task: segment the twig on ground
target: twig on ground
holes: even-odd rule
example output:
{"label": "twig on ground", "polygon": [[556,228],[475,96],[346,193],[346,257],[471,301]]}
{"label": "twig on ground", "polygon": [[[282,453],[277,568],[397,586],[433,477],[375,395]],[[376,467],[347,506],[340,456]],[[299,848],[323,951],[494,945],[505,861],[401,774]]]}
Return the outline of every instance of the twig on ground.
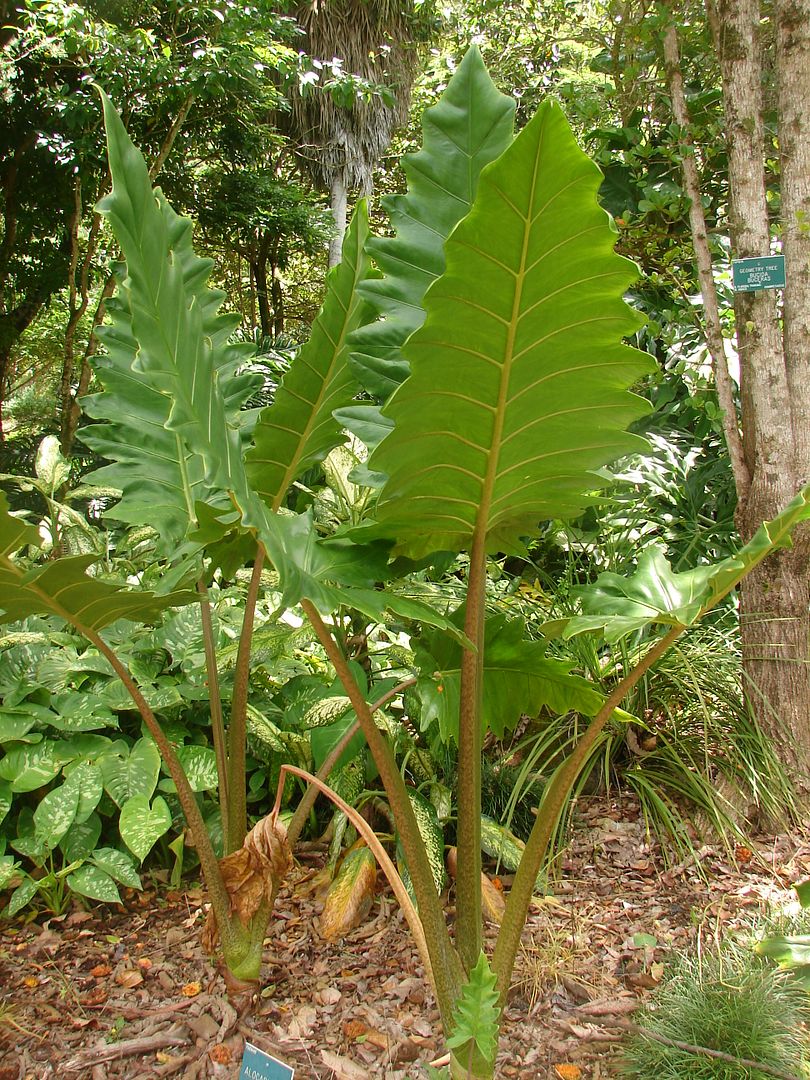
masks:
{"label": "twig on ground", "polygon": [[139,1037],[104,1046],[93,1047],[60,1065],[60,1069],[67,1072],[76,1072],[102,1061],[110,1061],[125,1057],[148,1053],[171,1046],[186,1046],[189,1041],[188,1036],[169,1033],[159,1033],[146,1037]]}

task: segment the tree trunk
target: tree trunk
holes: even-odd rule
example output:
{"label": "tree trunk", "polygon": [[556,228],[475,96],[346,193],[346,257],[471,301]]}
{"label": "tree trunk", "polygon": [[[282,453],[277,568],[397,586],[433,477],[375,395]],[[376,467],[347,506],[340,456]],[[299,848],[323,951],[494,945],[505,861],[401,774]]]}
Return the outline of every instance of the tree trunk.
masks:
{"label": "tree trunk", "polygon": [[259,316],[259,320],[262,337],[269,337],[273,332],[272,311],[270,301],[267,268],[267,256],[260,251],[251,263],[252,272],[255,285]]}
{"label": "tree trunk", "polygon": [[[745,461],[752,483],[738,505],[738,527],[746,540],[764,519],[772,517],[792,498],[809,474],[801,447],[806,445],[807,433],[796,429],[806,423],[808,396],[806,343],[796,355],[796,338],[807,332],[808,310],[796,310],[793,337],[788,331],[796,285],[785,290],[785,340],[774,290],[735,293],[735,318],[741,377],[742,430]],[[807,537],[800,532],[793,550],[772,558],[752,572],[741,591],[740,608],[744,671],[749,699],[764,730],[770,734],[802,797],[810,797],[810,666],[808,662],[808,622]],[[707,10],[720,57],[729,158],[730,230],[734,258],[769,255],[771,232],[765,189],[765,148],[761,88],[763,79],[759,2],[752,0],[707,0]],[[784,64],[789,41],[794,60],[780,77],[780,108],[787,111],[781,118],[783,171],[792,167],[784,158],[796,159],[807,130],[801,112],[805,100],[791,101],[807,71],[790,82],[790,70],[802,56],[800,37],[808,35],[807,20],[799,27],[794,16],[801,3],[782,3],[780,10],[783,20],[779,64]],[[807,197],[806,193],[788,191],[788,206]],[[800,214],[793,231],[800,233]],[[793,267],[799,278],[803,267]]]}
{"label": "tree trunk", "polygon": [[274,265],[271,272],[271,286],[273,313],[273,328],[276,338],[284,332],[285,319],[284,296],[281,281],[279,278],[277,269]]}
{"label": "tree trunk", "polygon": [[339,264],[342,256],[342,246],[347,224],[348,190],[345,177],[342,172],[338,172],[333,178],[330,195],[331,201],[331,208],[336,228],[336,232],[330,243],[329,254],[329,268]]}

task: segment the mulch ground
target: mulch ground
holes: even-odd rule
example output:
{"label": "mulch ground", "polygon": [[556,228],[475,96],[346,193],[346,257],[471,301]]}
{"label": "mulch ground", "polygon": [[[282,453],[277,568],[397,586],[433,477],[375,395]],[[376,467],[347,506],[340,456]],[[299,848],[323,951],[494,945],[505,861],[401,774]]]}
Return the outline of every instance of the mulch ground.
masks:
{"label": "mulch ground", "polygon": [[[201,891],[131,893],[121,908],[97,907],[0,927],[0,1080],[162,1077],[237,1079],[245,1040],[294,1067],[296,1080],[407,1080],[426,1076],[424,1066],[443,1053],[437,1013],[397,906],[382,885],[368,920],[339,944],[324,943],[317,930],[318,903],[307,890],[314,864],[301,864],[280,897],[267,935],[262,997],[250,1018],[240,1018],[225,999],[223,984],[198,944],[205,911]],[[810,845],[800,836],[763,837],[731,853],[716,845],[698,846],[695,857],[676,862],[649,837],[633,800],[581,799],[573,839],[559,867],[552,896],[537,900],[530,918],[505,1020],[498,1077],[596,1080],[612,1076],[623,1033],[614,1023],[626,1020],[659,983],[671,954],[755,923],[757,917],[793,900],[792,885],[810,875]]]}

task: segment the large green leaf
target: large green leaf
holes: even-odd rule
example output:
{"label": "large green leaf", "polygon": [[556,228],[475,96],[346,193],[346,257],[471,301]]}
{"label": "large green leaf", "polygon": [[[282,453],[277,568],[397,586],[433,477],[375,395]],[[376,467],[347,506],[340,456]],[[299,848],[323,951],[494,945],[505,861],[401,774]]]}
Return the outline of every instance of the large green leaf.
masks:
{"label": "large green leaf", "polygon": [[368,236],[368,221],[365,203],[361,201],[355,212],[344,241],[342,262],[329,273],[325,299],[308,341],[303,345],[277,391],[273,404],[261,413],[254,435],[254,448],[247,454],[248,476],[254,488],[275,511],[280,507],[293,481],[344,439],[342,429],[333,417],[333,411],[348,405],[359,388],[348,364],[348,335],[369,318],[370,310],[357,291],[358,284],[368,275],[369,263],[363,249]]}
{"label": "large green leaf", "polygon": [[[573,664],[545,656],[545,643],[524,639],[525,624],[522,619],[508,620],[502,614],[488,620],[485,628],[484,683],[482,706],[482,722],[485,730],[492,730],[499,738],[515,726],[523,714],[536,715],[545,705],[558,714],[574,711],[590,716],[595,715],[603,703],[604,697],[587,679],[571,673]],[[422,702],[422,723],[426,726],[435,719],[439,724],[443,739],[458,739],[458,725],[461,681],[461,647],[445,635],[428,633],[416,647],[415,659],[420,672],[417,689]]]}
{"label": "large green leaf", "polygon": [[424,319],[422,300],[430,284],[445,271],[443,242],[471,208],[482,168],[498,157],[512,141],[515,102],[497,91],[476,48],[472,46],[457,69],[438,103],[423,114],[423,149],[402,159],[408,186],[407,193],[382,199],[395,236],[370,239],[368,249],[384,276],[378,280],[367,280],[358,288],[382,318],[352,336],[352,363],[363,385],[379,398],[387,398],[409,371],[401,352],[403,344]]}
{"label": "large green leaf", "polygon": [[97,631],[122,618],[137,621],[153,621],[167,608],[198,600],[193,592],[175,592],[163,596],[128,590],[121,586],[88,576],[85,570],[99,559],[96,555],[84,555],[52,560],[28,570],[11,556],[24,545],[36,545],[40,541],[37,532],[9,513],[5,495],[0,491],[0,624],[21,619],[30,615],[51,614],[59,616],[78,628]]}
{"label": "large green leaf", "polygon": [[[377,620],[387,610],[436,625],[450,625],[425,605],[377,592],[371,567],[380,554],[345,544],[318,544],[310,515],[292,516],[275,513],[248,483],[239,432],[230,420],[216,373],[216,353],[202,315],[206,312],[223,335],[229,324],[210,314],[220,302],[205,286],[211,265],[193,255],[188,238],[190,223],[179,218],[152,186],[144,160],[130,140],[109,99],[103,98],[113,189],[98,207],[109,219],[126,259],[127,272],[121,286],[131,314],[132,333],[139,347],[131,369],[171,401],[165,427],[178,434],[203,463],[204,481],[212,488],[227,491],[242,515],[244,525],[255,533],[281,577],[284,603],[291,605],[306,597],[326,613],[345,603]],[[289,446],[304,459],[322,449],[329,427],[325,420],[325,404],[308,395],[308,417],[317,417],[319,431],[301,445],[294,438]],[[331,296],[338,307],[345,300],[343,279]],[[324,321],[327,328],[334,322],[334,311]],[[221,521],[228,511],[214,513]]]}
{"label": "large green leaf", "polygon": [[219,367],[235,320],[218,312],[225,295],[206,286],[213,263],[195,256],[191,242],[192,224],[174,212],[158,189],[153,190],[145,161],[129,138],[110,100],[102,93],[112,190],[96,207],[109,221],[126,261],[126,273],[118,289],[129,316],[132,339],[138,344],[130,369],[155,391],[165,395],[169,406],[165,429],[178,435],[201,460],[204,483],[217,491],[229,491],[236,480],[244,487],[243,442],[239,421],[229,410],[220,384]]}
{"label": "large green leaf", "polygon": [[627,578],[610,572],[601,574],[594,584],[579,590],[583,615],[548,625],[548,631],[569,638],[584,632],[599,631],[609,643],[648,625],[690,626],[724,596],[758,563],[774,550],[791,545],[790,533],[797,524],[810,518],[810,485],[807,485],[777,517],[764,523],[750,541],[737,553],[716,564],[701,566],[682,572],[674,572],[662,549],[653,545],[640,554],[636,573]]}
{"label": "large green leaf", "polygon": [[473,208],[445,243],[446,270],[425,295],[426,321],[404,348],[412,372],[383,409],[396,426],[369,459],[369,467],[390,476],[378,503],[378,517],[403,552],[416,557],[431,551],[468,549],[475,535],[491,550],[510,550],[543,519],[576,515],[605,482],[596,471],[606,463],[645,444],[624,429],[649,407],[626,389],[654,366],[652,358],[621,343],[641,322],[621,298],[638,273],[633,265],[613,252],[616,232],[595,198],[602,174],[577,145],[559,106],[549,99],[499,159],[482,171]]}
{"label": "large green leaf", "polygon": [[[203,461],[176,432],[166,429],[171,403],[170,398],[132,368],[138,356],[138,343],[134,337],[126,287],[108,305],[111,323],[97,331],[107,351],[95,361],[95,373],[104,391],[84,398],[81,405],[90,416],[105,421],[82,429],[82,440],[103,457],[113,462],[90,474],[94,482],[120,489],[123,497],[104,515],[139,526],[146,522],[155,529],[157,553],[172,555],[195,517],[195,503],[208,501],[226,505],[226,496],[205,483]],[[236,365],[243,360],[240,347],[223,347],[220,328],[215,325],[212,339],[218,343],[212,362],[225,398],[226,411],[231,423],[237,426],[252,415],[239,411],[256,385],[257,376],[236,374]],[[190,235],[182,232],[177,243],[182,266],[192,262]]]}

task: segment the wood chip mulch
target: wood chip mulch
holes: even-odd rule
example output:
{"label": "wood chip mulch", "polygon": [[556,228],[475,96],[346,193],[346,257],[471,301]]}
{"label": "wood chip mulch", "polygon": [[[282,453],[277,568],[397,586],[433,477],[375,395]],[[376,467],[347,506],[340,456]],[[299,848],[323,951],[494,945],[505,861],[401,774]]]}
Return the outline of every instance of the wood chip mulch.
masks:
{"label": "wood chip mulch", "polygon": [[[314,869],[300,864],[279,900],[267,935],[262,997],[250,1017],[241,1019],[224,997],[224,985],[198,944],[205,912],[202,891],[130,893],[121,907],[75,908],[63,916],[0,924],[0,1080],[95,1080],[158,1077],[237,1079],[245,1040],[294,1067],[296,1080],[417,1080],[443,1051],[437,1013],[403,920],[383,881],[368,920],[339,944],[326,944],[317,930],[318,900],[306,889]],[[803,836],[762,837],[730,853],[717,844],[696,845],[696,855],[678,862],[647,834],[637,805],[631,799],[580,799],[575,833],[558,867],[552,895],[536,900],[526,929],[503,1031],[498,1077],[597,1080],[612,1076],[623,1033],[610,1020],[626,1019],[663,978],[669,955],[745,928],[794,899],[792,885],[810,875],[810,845]]]}

